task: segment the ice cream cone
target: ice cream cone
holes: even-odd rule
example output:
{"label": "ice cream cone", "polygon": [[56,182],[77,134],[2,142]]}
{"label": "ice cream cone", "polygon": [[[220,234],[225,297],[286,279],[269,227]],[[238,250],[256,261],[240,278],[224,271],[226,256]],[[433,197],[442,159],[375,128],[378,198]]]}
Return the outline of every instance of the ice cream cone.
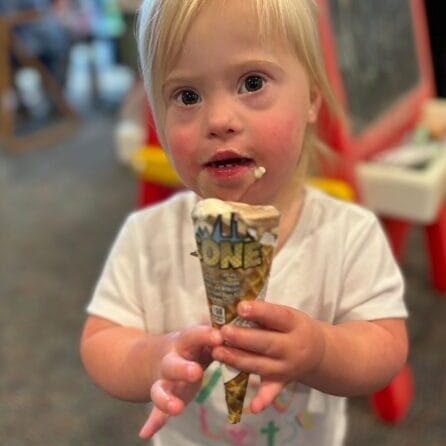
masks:
{"label": "ice cream cone", "polygon": [[[245,326],[254,325],[237,317],[237,304],[243,300],[264,299],[276,241],[280,216],[279,212],[272,206],[254,206],[232,202],[225,202],[215,199],[207,199],[199,202],[194,209],[192,215],[199,257],[201,265],[211,317],[212,325],[217,328],[229,323]],[[225,393],[228,410],[229,423],[239,423],[241,416],[248,382],[249,374],[222,365],[223,378],[225,385]]]}

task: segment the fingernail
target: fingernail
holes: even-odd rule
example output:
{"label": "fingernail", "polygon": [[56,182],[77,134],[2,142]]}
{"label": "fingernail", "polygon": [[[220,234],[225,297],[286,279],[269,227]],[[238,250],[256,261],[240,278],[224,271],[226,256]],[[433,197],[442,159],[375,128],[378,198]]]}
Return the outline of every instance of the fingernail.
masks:
{"label": "fingernail", "polygon": [[219,331],[214,331],[211,335],[211,341],[214,343],[221,343],[222,339],[221,334]]}
{"label": "fingernail", "polygon": [[196,377],[195,366],[193,365],[188,365],[187,368],[187,374],[189,379],[194,379]]}
{"label": "fingernail", "polygon": [[170,414],[174,412],[175,412],[175,402],[173,401],[169,401],[167,404],[167,409],[169,413]]}
{"label": "fingernail", "polygon": [[138,435],[142,439],[148,439],[150,437],[150,433],[148,429],[147,429],[145,425],[141,428],[141,429]]}
{"label": "fingernail", "polygon": [[252,307],[250,303],[246,302],[241,302],[243,303],[240,303],[238,308],[240,316],[248,316],[250,312]]}
{"label": "fingernail", "polygon": [[261,412],[266,408],[260,403],[254,403],[251,405],[251,409],[252,413],[256,414]]}

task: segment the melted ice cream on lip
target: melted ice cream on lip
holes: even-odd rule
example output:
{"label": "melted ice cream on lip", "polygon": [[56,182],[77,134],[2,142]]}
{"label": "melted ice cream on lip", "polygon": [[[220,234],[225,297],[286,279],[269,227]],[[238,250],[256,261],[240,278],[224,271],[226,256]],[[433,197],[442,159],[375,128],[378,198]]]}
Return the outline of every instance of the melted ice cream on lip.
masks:
{"label": "melted ice cream on lip", "polygon": [[256,180],[258,180],[260,179],[264,176],[266,172],[266,168],[262,166],[258,166],[258,164],[254,169],[254,176]]}

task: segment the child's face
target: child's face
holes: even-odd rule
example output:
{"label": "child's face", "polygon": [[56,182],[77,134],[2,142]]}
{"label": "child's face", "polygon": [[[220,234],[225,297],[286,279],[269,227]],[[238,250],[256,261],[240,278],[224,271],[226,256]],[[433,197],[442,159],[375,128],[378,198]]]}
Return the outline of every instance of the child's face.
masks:
{"label": "child's face", "polygon": [[[266,46],[260,46],[255,14],[249,1],[230,1],[221,6],[216,2],[201,11],[186,37],[180,56],[167,74],[163,90],[163,97],[167,104],[164,132],[170,157],[185,185],[203,197],[215,197],[225,200],[242,201],[254,204],[263,203],[273,204],[296,191],[294,177],[299,160],[306,125],[316,119],[318,98],[312,100],[309,83],[303,67],[287,45],[274,40]],[[260,166],[266,168],[266,174],[260,179],[255,179],[255,168]]]}

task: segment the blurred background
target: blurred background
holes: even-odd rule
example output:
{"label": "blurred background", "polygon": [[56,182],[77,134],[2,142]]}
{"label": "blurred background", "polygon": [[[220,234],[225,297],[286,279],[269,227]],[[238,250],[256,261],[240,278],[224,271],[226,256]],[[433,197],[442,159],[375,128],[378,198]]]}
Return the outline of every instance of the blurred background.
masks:
{"label": "blurred background", "polygon": [[[0,0],[0,441],[1,445],[14,446],[111,446],[140,444],[137,433],[147,411],[146,407],[114,400],[95,387],[86,376],[79,361],[78,344],[86,305],[116,233],[128,213],[172,194],[179,184],[163,158],[156,136],[150,129],[151,118],[141,85],[134,41],[135,15],[139,0]],[[354,87],[345,74],[345,66],[350,72],[356,49],[348,45],[357,39],[361,14],[375,24],[384,43],[366,40],[358,70],[371,63],[367,51],[379,51],[383,44],[393,57],[414,58],[404,71],[392,68],[368,80],[372,92],[378,92],[387,78],[413,79],[412,84],[398,81],[388,85],[406,86],[395,96],[404,98],[422,81],[428,86],[417,96],[416,123],[411,116],[406,127],[397,129],[401,141],[362,152],[360,157],[351,155],[365,140],[361,133],[369,124],[372,131],[377,116],[361,116],[365,121],[348,141],[333,140],[338,152],[350,166],[359,157],[365,162],[363,184],[344,171],[334,175],[357,201],[379,212],[406,279],[411,351],[407,370],[384,395],[375,395],[375,399],[355,398],[350,401],[351,425],[347,446],[359,446],[364,444],[444,446],[446,435],[446,356],[442,343],[446,336],[446,215],[444,208],[446,177],[444,142],[446,133],[446,45],[441,0],[381,0],[319,1],[320,6],[328,6],[332,19],[332,46],[324,44],[333,53],[336,47],[339,68],[347,96]],[[378,184],[370,180],[369,169],[391,169],[393,186],[377,194],[385,178],[378,175]],[[403,46],[398,39],[387,38],[394,30],[385,19],[412,42],[403,54],[391,52]],[[392,203],[390,212],[381,201],[397,188],[400,207]],[[327,172],[318,184],[332,192],[338,185]],[[394,106],[385,101],[375,113],[393,124],[386,112]],[[424,34],[429,51],[420,51],[418,43]],[[359,109],[370,108],[370,98],[356,104]],[[354,101],[350,105],[353,123]],[[425,34],[415,32],[420,25]]]}

